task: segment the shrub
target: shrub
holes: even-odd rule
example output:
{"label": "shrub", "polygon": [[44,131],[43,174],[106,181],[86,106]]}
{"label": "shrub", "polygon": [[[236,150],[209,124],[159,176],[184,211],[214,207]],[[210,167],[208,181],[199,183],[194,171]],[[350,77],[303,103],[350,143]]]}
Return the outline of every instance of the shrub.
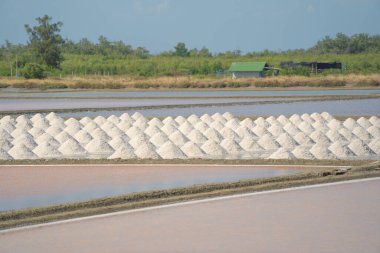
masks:
{"label": "shrub", "polygon": [[27,63],[23,69],[22,68],[22,73],[25,78],[28,79],[34,78],[38,79],[42,79],[46,77],[43,66],[39,64],[35,63]]}

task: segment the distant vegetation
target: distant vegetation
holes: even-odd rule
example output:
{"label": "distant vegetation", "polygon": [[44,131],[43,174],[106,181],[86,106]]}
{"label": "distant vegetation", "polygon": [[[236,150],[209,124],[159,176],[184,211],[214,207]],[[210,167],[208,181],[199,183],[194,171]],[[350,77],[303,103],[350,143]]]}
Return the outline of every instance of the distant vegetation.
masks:
{"label": "distant vegetation", "polygon": [[[185,43],[179,42],[172,50],[163,52],[157,55],[152,54],[145,47],[134,47],[121,41],[110,41],[101,35],[96,43],[84,38],[77,42],[69,40],[64,41],[59,34],[62,22],[51,23],[51,17],[45,16],[37,19],[38,25],[34,27],[25,26],[30,39],[27,45],[15,44],[7,41],[0,48],[0,76],[15,76],[16,68],[19,75],[27,73],[37,73],[39,78],[46,76],[75,76],[98,75],[106,76],[117,75],[126,75],[134,77],[143,77],[182,76],[193,75],[201,78],[207,76],[222,76],[233,61],[266,61],[272,66],[279,67],[281,62],[286,61],[340,61],[344,63],[344,74],[369,74],[380,73],[380,35],[357,34],[350,36],[339,33],[334,37],[326,37],[316,43],[313,47],[306,49],[289,50],[280,52],[267,50],[260,52],[251,52],[244,54],[238,50],[212,54],[207,48],[195,49],[188,49]],[[283,69],[279,75],[301,75],[306,76],[310,74],[306,69]],[[340,71],[326,71],[323,75],[339,72]],[[44,73],[40,73],[40,66]]]}

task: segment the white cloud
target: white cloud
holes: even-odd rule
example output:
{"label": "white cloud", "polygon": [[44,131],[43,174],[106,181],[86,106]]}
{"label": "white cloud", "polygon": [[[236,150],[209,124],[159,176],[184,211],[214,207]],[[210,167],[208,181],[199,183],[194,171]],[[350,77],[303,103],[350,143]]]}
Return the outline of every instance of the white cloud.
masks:
{"label": "white cloud", "polygon": [[148,14],[160,14],[164,13],[169,10],[170,4],[170,0],[136,0],[134,8],[136,13],[141,15]]}

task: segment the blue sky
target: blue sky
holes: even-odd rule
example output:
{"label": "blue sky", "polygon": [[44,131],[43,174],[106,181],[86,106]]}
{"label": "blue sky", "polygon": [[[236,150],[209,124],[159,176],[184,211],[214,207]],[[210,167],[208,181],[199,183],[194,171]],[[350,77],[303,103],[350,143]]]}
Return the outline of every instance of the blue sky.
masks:
{"label": "blue sky", "polygon": [[62,29],[62,35],[75,41],[85,37],[95,42],[101,34],[111,40],[121,40],[134,46],[144,46],[154,53],[166,50],[172,49],[177,42],[182,41],[190,48],[200,48],[204,46],[215,52],[240,49],[244,52],[267,50],[282,50],[298,48],[307,48],[326,35],[335,35],[338,31],[350,35],[363,32],[371,34],[380,34],[380,0],[273,0],[269,1],[243,0],[65,0],[0,0],[0,43],[4,43],[5,39],[15,43],[26,43],[27,37],[23,24],[35,24],[35,18],[47,14],[53,17],[54,21],[61,21],[65,24]]}

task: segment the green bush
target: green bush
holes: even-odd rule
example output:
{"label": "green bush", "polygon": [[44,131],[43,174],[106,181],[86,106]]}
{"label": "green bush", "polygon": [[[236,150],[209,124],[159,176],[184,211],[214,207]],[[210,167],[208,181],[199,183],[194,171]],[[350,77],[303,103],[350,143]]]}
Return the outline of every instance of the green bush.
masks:
{"label": "green bush", "polygon": [[42,79],[46,77],[43,66],[39,64],[35,63],[27,63],[23,69],[22,70],[22,75],[27,79],[35,78],[36,79]]}

